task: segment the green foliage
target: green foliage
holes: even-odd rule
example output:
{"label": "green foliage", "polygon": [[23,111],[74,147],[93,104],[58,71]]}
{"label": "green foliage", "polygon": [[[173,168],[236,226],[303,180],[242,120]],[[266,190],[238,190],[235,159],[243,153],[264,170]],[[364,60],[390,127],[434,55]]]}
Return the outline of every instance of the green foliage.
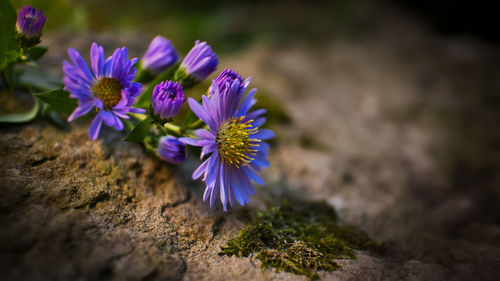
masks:
{"label": "green foliage", "polygon": [[367,234],[349,226],[339,225],[337,216],[333,209],[324,202],[291,201],[285,200],[277,207],[272,207],[263,212],[258,213],[254,221],[249,223],[239,232],[238,237],[229,241],[226,247],[222,247],[220,255],[251,257],[259,259],[262,263],[263,269],[272,267],[281,270],[307,276],[311,280],[318,279],[317,270],[333,271],[341,268],[334,259],[356,259],[355,250],[375,249],[380,246],[369,238]]}
{"label": "green foliage", "polygon": [[22,113],[18,113],[6,114],[0,115],[0,123],[23,123],[28,122],[34,119],[37,115],[39,111],[39,103],[37,99],[36,100],[35,98],[33,107],[29,111]]}
{"label": "green foliage", "polygon": [[31,61],[35,61],[39,59],[47,52],[48,48],[43,46],[35,46],[28,49],[27,52],[28,59]]}
{"label": "green foliage", "polygon": [[124,139],[124,141],[140,143],[142,143],[145,137],[146,137],[150,130],[150,126],[152,122],[152,120],[149,116],[136,125],[126,136]]}
{"label": "green foliage", "polygon": [[17,15],[16,12],[11,4],[8,0],[2,0],[0,3],[0,70],[2,70],[13,60],[17,59],[18,54],[19,50],[19,46],[15,38],[17,33],[16,34],[15,27]]}
{"label": "green foliage", "polygon": [[52,109],[68,115],[72,113],[78,104],[77,100],[69,97],[69,92],[60,89],[56,90],[40,93],[33,95],[38,98],[42,101],[50,105]]}
{"label": "green foliage", "polygon": [[61,79],[54,77],[50,76],[45,72],[38,70],[33,69],[35,68],[27,68],[23,70],[23,74],[19,76],[21,86],[32,89],[37,92],[47,91],[55,89],[62,88],[63,86]]}

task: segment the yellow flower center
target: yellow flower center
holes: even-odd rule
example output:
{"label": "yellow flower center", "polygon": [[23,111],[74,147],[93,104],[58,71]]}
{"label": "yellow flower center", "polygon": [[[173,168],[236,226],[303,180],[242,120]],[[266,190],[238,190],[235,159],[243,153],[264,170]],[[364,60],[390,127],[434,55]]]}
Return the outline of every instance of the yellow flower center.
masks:
{"label": "yellow flower center", "polygon": [[104,107],[106,109],[110,109],[116,105],[122,98],[121,94],[122,86],[118,81],[113,78],[103,77],[98,80],[94,84],[91,89],[95,96],[103,101]]}
{"label": "yellow flower center", "polygon": [[221,125],[216,135],[216,142],[218,146],[219,156],[224,163],[233,165],[237,167],[243,166],[255,159],[250,156],[254,156],[257,150],[252,148],[259,145],[260,140],[256,139],[250,139],[249,135],[255,134],[258,129],[256,128],[251,128],[250,124],[253,120],[242,122],[245,117],[240,117],[238,118],[232,118]]}

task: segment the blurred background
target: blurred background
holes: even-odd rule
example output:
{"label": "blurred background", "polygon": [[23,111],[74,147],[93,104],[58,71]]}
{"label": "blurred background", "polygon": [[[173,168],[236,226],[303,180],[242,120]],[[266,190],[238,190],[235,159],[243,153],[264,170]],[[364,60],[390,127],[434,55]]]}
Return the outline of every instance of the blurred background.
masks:
{"label": "blurred background", "polygon": [[[385,241],[388,249],[384,256],[361,255],[355,265],[345,269],[341,275],[321,275],[326,278],[397,280],[497,280],[500,266],[500,37],[497,11],[492,1],[373,0],[307,1],[288,0],[220,1],[55,0],[11,1],[17,10],[27,3],[40,8],[48,15],[41,44],[51,47],[41,63],[54,77],[61,77],[61,61],[67,59],[66,49],[73,46],[87,58],[92,40],[104,45],[107,55],[114,48],[126,45],[132,56],[141,57],[153,37],[160,34],[170,39],[180,53],[185,54],[198,39],[208,42],[219,56],[220,66],[216,74],[228,66],[247,76],[253,76],[252,85],[258,88],[259,105],[269,109],[269,125],[277,134],[270,157],[272,166],[263,172],[267,184],[260,188],[252,206],[257,206],[270,198],[288,196],[327,201],[338,211],[343,221],[363,229],[379,241]],[[213,255],[206,268],[204,259],[186,254],[195,250],[178,247],[174,250],[186,255],[187,268],[183,273],[185,279],[220,279],[222,272],[238,272],[234,260],[216,260],[217,244],[209,246]],[[197,214],[202,191],[199,186],[184,206],[165,211],[173,217],[186,218],[181,224],[174,220],[168,221],[179,232],[196,229],[194,216],[202,221],[212,210]],[[84,125],[67,134],[86,133]],[[231,233],[231,225],[227,223],[222,227]],[[247,279],[258,278],[262,275],[246,275]],[[60,240],[63,250],[65,241],[63,236]],[[196,272],[196,265],[205,269]]]}
{"label": "blurred background", "polygon": [[41,8],[50,19],[46,24],[46,31],[99,32],[136,32],[151,36],[162,34],[172,39],[180,49],[188,49],[194,40],[199,39],[210,41],[219,52],[233,51],[243,48],[255,40],[270,40],[283,43],[295,40],[306,41],[315,46],[340,35],[361,36],[371,29],[376,22],[388,15],[385,9],[387,5],[404,9],[408,14],[422,18],[432,30],[447,36],[466,34],[496,42],[500,39],[497,29],[494,5],[489,1],[458,1],[446,0],[437,2],[428,0],[419,1],[411,0],[402,1],[356,0],[352,1],[340,0],[336,1],[318,0],[310,1],[294,0],[290,1],[278,0],[237,1],[231,0],[204,1],[200,0],[174,1],[148,0],[149,1],[119,0],[102,1],[96,0],[53,0],[12,0],[16,9],[20,9],[23,5],[30,4]]}

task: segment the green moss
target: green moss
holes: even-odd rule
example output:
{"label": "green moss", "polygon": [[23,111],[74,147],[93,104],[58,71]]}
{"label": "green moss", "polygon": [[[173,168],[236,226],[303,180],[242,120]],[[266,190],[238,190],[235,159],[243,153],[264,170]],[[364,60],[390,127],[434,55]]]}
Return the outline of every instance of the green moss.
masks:
{"label": "green moss", "polygon": [[356,259],[355,250],[374,249],[380,247],[364,233],[349,226],[339,225],[337,216],[333,209],[324,202],[291,201],[285,200],[277,207],[272,207],[263,212],[257,213],[256,217],[239,232],[238,237],[229,241],[226,247],[222,247],[221,255],[244,257],[251,257],[261,260],[263,269],[272,267],[279,271],[282,270],[307,276],[311,280],[318,279],[317,270],[333,271],[342,268],[334,260],[339,259]]}

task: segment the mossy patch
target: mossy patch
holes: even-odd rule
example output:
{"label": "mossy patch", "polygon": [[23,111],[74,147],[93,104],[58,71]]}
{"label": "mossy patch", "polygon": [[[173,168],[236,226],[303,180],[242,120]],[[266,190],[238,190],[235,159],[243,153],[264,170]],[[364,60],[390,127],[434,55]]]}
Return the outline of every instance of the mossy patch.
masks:
{"label": "mossy patch", "polygon": [[220,255],[257,258],[262,262],[262,269],[273,267],[278,271],[282,270],[307,276],[311,280],[319,279],[318,270],[333,271],[342,268],[335,260],[340,259],[356,259],[355,250],[378,249],[379,245],[362,232],[350,226],[340,225],[335,211],[324,202],[316,202],[283,200],[279,206],[270,208],[260,213],[239,232],[238,237],[230,240],[226,246],[222,248]]}

